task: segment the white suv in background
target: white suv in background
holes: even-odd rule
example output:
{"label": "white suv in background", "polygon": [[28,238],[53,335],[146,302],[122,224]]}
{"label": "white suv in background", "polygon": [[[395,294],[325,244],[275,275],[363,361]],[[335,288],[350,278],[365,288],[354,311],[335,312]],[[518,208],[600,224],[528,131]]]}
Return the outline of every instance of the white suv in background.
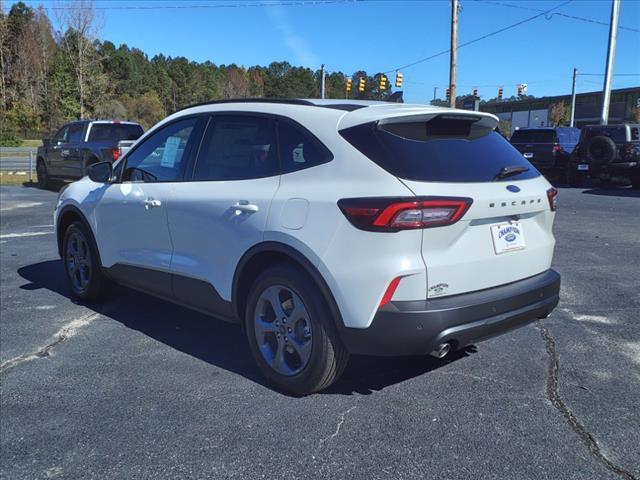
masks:
{"label": "white suv in background", "polygon": [[498,118],[484,113],[416,105],[334,100],[250,100],[213,102],[178,111],[151,129],[113,167],[108,161],[91,167],[89,176],[72,184],[60,194],[55,213],[58,245],[73,292],[82,299],[97,299],[112,281],[242,325],[259,368],[272,383],[286,392],[304,395],[327,387],[341,375],[350,354],[445,356],[448,352],[549,315],[559,301],[560,276],[550,268],[554,247],[553,226],[556,190],[495,129]]}

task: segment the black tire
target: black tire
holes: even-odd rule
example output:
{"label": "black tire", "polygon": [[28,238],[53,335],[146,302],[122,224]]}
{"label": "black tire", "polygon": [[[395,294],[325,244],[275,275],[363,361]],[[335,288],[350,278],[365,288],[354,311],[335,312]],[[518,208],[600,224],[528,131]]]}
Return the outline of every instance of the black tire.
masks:
{"label": "black tire", "polygon": [[617,156],[617,147],[615,142],[610,138],[603,135],[592,137],[587,146],[587,153],[590,163],[599,164],[606,164],[612,162]]}
{"label": "black tire", "polygon": [[[327,302],[309,275],[300,268],[292,264],[281,263],[264,270],[253,283],[248,298],[245,317],[245,330],[252,354],[260,370],[269,381],[280,390],[295,395],[307,395],[327,388],[339,378],[347,364],[349,355],[339,338],[336,329],[333,316]],[[298,296],[307,315],[303,318],[310,321],[309,341],[311,350],[306,364],[299,371],[286,375],[279,372],[269,363],[262,352],[268,342],[262,344],[263,350],[259,347],[256,333],[257,325],[256,315],[259,301],[263,304],[264,294],[274,288],[284,292],[289,291]],[[273,342],[284,346],[283,356],[288,355],[295,360],[295,353],[292,344],[286,345],[275,338],[276,332],[267,332],[264,336],[272,335]],[[287,301],[279,300],[281,306],[287,305]],[[277,336],[284,339],[285,331]],[[292,352],[287,352],[286,348],[290,348]],[[275,327],[276,320],[271,320]],[[275,347],[273,353],[275,359]]]}
{"label": "black tire", "polygon": [[37,182],[38,188],[42,189],[46,189],[50,188],[52,184],[50,179],[48,173],[45,162],[41,159],[39,159],[36,164]]}
{"label": "black tire", "polygon": [[[68,226],[64,236],[62,253],[65,273],[73,294],[78,298],[84,301],[97,301],[107,297],[112,284],[103,272],[99,255],[93,236],[84,223],[77,221]],[[84,242],[84,247],[79,246],[80,241]],[[81,278],[88,279],[85,284]],[[79,253],[74,255],[74,249]],[[79,258],[84,256],[84,262]]]}

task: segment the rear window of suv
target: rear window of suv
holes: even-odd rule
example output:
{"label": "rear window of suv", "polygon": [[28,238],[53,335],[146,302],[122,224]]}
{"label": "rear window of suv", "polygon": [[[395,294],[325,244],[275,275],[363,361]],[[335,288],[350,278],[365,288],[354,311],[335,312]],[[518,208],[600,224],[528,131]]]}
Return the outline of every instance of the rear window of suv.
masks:
{"label": "rear window of suv", "polygon": [[610,126],[594,127],[588,128],[584,130],[585,140],[588,140],[594,137],[599,136],[605,136],[610,138],[616,143],[624,143],[627,141],[626,126],[621,125],[619,126]]}
{"label": "rear window of suv", "polygon": [[439,116],[426,121],[381,124],[377,122],[367,123],[341,130],[340,134],[359,151],[390,173],[402,179],[432,182],[482,182],[493,181],[504,167],[525,167],[527,171],[504,178],[505,181],[527,179],[539,176],[539,172],[508,142],[499,134],[488,128],[477,124],[478,117],[471,117],[467,119]]}
{"label": "rear window of suv", "polygon": [[116,143],[123,140],[136,140],[143,134],[143,130],[141,126],[136,124],[128,124],[94,123],[91,128],[89,135],[88,141],[93,142],[104,141]]}
{"label": "rear window of suv", "polygon": [[513,134],[511,138],[511,143],[552,143],[556,142],[555,132],[553,130],[543,129],[529,129],[525,130],[516,130]]}

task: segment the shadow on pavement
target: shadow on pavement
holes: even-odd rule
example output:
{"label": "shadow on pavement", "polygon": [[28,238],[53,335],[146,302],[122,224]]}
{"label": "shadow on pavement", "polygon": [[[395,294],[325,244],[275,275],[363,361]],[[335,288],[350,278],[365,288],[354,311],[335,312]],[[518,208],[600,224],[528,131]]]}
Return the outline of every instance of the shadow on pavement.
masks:
{"label": "shadow on pavement", "polygon": [[[252,381],[270,388],[256,367],[241,328],[237,325],[225,322],[150,296],[117,286],[112,294],[116,301],[111,300],[102,304],[86,304],[87,308],[113,319],[166,345],[220,368],[239,374]],[[475,351],[474,346],[454,353],[446,360],[440,360],[430,357],[401,357],[397,358],[353,356],[340,380],[322,394],[350,395],[354,393],[367,394],[415,377],[467,356]],[[76,302],[64,276],[62,260],[52,260],[29,265],[18,269],[18,274],[30,283],[22,284],[21,289],[33,291],[46,288]]]}
{"label": "shadow on pavement", "polygon": [[596,187],[594,188],[586,189],[581,193],[592,195],[607,196],[630,197],[640,198],[640,190],[629,187]]}

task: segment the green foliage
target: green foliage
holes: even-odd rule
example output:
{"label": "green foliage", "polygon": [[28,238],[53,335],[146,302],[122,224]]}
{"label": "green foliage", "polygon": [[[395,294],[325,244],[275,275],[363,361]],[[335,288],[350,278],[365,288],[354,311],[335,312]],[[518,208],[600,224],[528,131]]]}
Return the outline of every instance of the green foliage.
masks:
{"label": "green foliage", "polygon": [[[160,54],[150,58],[142,50],[123,44],[118,46],[109,41],[91,40],[91,25],[83,31],[81,18],[68,16],[65,31],[54,33],[45,9],[35,9],[21,2],[13,4],[8,14],[0,13],[0,48],[3,79],[1,95],[0,112],[4,120],[2,130],[20,136],[39,131],[53,131],[66,121],[81,118],[116,118],[137,121],[148,128],[167,115],[188,105],[217,99],[260,97],[320,98],[321,71],[294,66],[286,62],[273,62],[267,66],[218,65],[209,61],[198,63],[183,57],[170,57]],[[354,75],[350,98],[384,100],[391,94],[391,78],[385,91],[379,89],[380,74],[371,77],[362,71]],[[347,76],[341,72],[330,72],[325,77],[325,93],[327,98],[345,98],[345,83]],[[357,92],[357,80],[360,75],[367,79],[365,92]]]}
{"label": "green foliage", "polygon": [[21,146],[22,142],[15,134],[10,133],[0,132],[0,147],[17,147]]}
{"label": "green foliage", "polygon": [[549,121],[552,126],[559,126],[568,125],[569,121],[570,113],[568,105],[566,105],[564,101],[556,103],[550,105],[548,111]]}

